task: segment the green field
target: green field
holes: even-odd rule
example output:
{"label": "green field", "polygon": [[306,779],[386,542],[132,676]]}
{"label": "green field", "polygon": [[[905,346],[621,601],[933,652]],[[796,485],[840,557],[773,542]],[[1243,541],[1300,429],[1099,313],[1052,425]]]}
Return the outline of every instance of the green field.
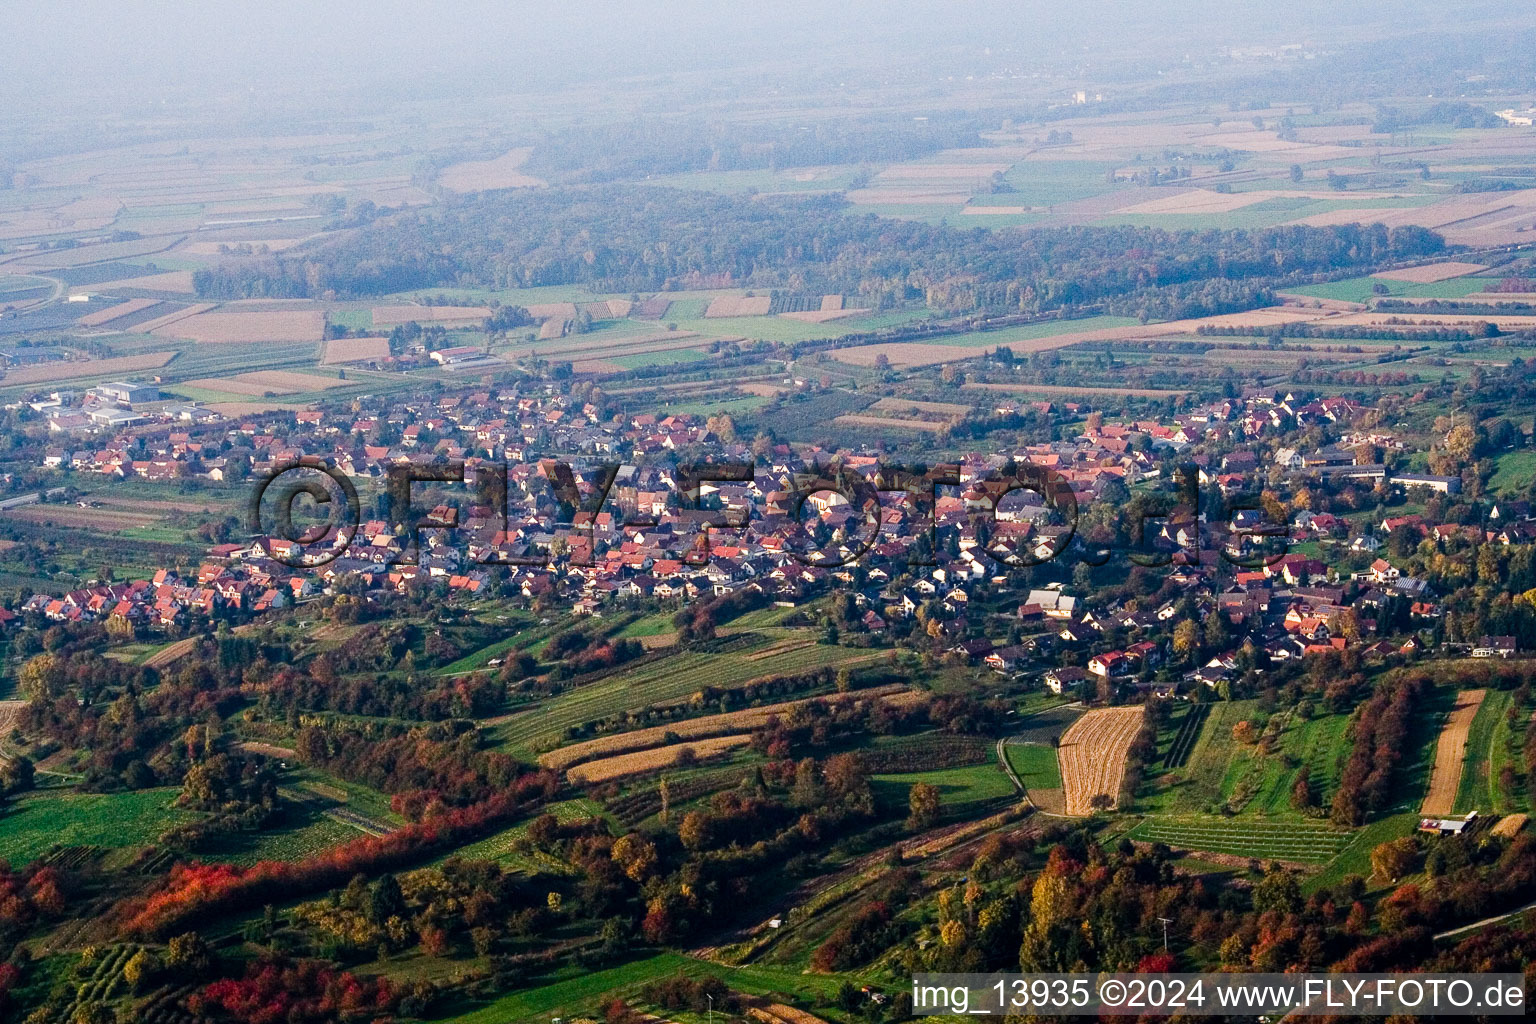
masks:
{"label": "green field", "polygon": [[630,369],[656,365],[667,365],[697,361],[710,358],[710,353],[700,349],[688,348],[608,357],[603,360]]}
{"label": "green field", "polygon": [[[526,836],[532,818],[478,841],[457,849],[443,858],[450,856],[471,860],[492,860],[510,867],[530,867],[529,859],[513,847]],[[559,821],[564,822],[603,816],[602,806],[586,797],[550,803],[541,808],[540,812],[554,815]],[[538,867],[548,871],[551,865],[540,863]]]}
{"label": "green field", "polygon": [[[1506,765],[1519,775],[1523,762],[1524,723],[1530,713],[1522,707],[1518,725],[1512,724],[1506,714],[1501,714],[1494,719],[1489,746],[1488,768],[1492,809],[1498,813],[1528,812],[1531,808],[1528,788],[1517,784],[1513,794],[1505,795],[1497,782]],[[1509,703],[1514,704],[1512,694]]]}
{"label": "green field", "polygon": [[200,858],[246,865],[263,860],[298,860],[325,849],[361,838],[367,833],[347,823],[330,818],[308,808],[293,807],[288,811],[289,820],[284,827],[268,831],[232,834],[197,850]]}
{"label": "green field", "polygon": [[1314,891],[1318,888],[1336,884],[1349,875],[1357,875],[1367,879],[1371,874],[1370,853],[1377,845],[1412,834],[1419,821],[1418,811],[1406,811],[1389,816],[1370,823],[1355,831],[1351,840],[1323,870],[1304,881],[1305,891]]}
{"label": "green field", "polygon": [[1462,814],[1475,810],[1483,814],[1493,811],[1503,802],[1497,792],[1497,774],[1491,771],[1491,755],[1496,728],[1505,716],[1512,702],[1512,695],[1507,691],[1489,690],[1478,709],[1468,733],[1465,758],[1453,813]]}
{"label": "green field", "polygon": [[695,978],[710,975],[720,977],[736,990],[755,995],[787,996],[795,1001],[829,1003],[831,995],[843,981],[841,976],[807,974],[797,970],[758,966],[730,967],[668,952],[600,971],[581,971],[574,967],[568,969],[570,977],[501,997],[490,1004],[443,1019],[443,1024],[511,1024],[526,1021],[545,1022],[555,1016],[568,1017],[577,1012],[593,1013],[604,995],[617,992],[633,999],[641,988],[652,981],[680,974]]}
{"label": "green field", "polygon": [[[1213,704],[1183,767],[1171,766],[1163,784],[1139,800],[1143,807],[1155,813],[1189,814],[1234,813],[1305,820],[1290,804],[1291,790],[1304,767],[1317,803],[1325,806],[1337,784],[1347,746],[1348,715],[1325,715],[1304,720],[1290,711],[1270,717],[1267,728],[1274,742],[1273,754],[1266,756],[1257,744],[1242,745],[1233,738],[1232,731],[1239,722],[1256,717],[1258,707],[1254,701],[1238,701]],[[1181,739],[1181,751],[1189,738]]]}
{"label": "green field", "polygon": [[1536,478],[1536,451],[1510,451],[1496,457],[1496,469],[1488,484],[1488,491],[1495,494],[1524,494]]}
{"label": "green field", "polygon": [[1459,298],[1465,295],[1482,291],[1490,282],[1485,278],[1461,277],[1439,282],[1419,284],[1381,279],[1366,276],[1314,285],[1284,289],[1287,293],[1336,300],[1363,303],[1377,297],[1375,286],[1386,285],[1388,296],[1424,298]]}
{"label": "green field", "polygon": [[1017,790],[994,760],[982,764],[930,771],[871,775],[870,780],[878,803],[886,807],[906,809],[910,788],[920,782],[936,786],[940,792],[940,813],[942,817],[976,813],[987,804],[1014,797]]}
{"label": "green field", "polygon": [[0,816],[0,858],[17,867],[36,859],[55,846],[97,846],[111,848],[150,845],[169,828],[203,817],[198,813],[173,807],[180,790],[172,787],[111,794],[35,794],[18,800]]}
{"label": "green field", "polygon": [[1007,743],[1003,748],[1010,766],[1029,790],[1062,788],[1057,749],[1046,744],[1032,743]]}
{"label": "green field", "polygon": [[1350,842],[1351,834],[1321,823],[1306,824],[1190,817],[1169,818],[1153,817],[1138,824],[1128,835],[1132,840],[1163,843],[1171,847],[1266,860],[1278,860],[1314,864],[1327,863]]}
{"label": "green field", "polygon": [[765,676],[795,673],[857,659],[868,658],[869,654],[833,645],[814,644],[753,658],[753,650],[767,646],[761,642],[725,654],[689,651],[669,655],[632,671],[625,671],[556,696],[525,713],[517,715],[498,728],[498,739],[516,750],[531,751],[539,740],[558,740],[566,728],[600,720],[625,711],[636,710],[656,702],[683,699],[709,686],[729,688]]}

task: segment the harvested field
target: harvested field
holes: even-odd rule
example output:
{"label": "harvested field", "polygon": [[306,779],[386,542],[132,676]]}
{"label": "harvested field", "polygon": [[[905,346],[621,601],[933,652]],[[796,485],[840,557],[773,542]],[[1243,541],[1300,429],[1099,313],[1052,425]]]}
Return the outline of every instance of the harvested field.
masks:
{"label": "harvested field", "polygon": [[829,294],[822,297],[820,308],[822,312],[840,311],[845,308],[844,296],[840,294]]}
{"label": "harvested field", "polygon": [[206,407],[223,416],[232,418],[284,411],[297,411],[305,408],[302,404],[284,403],[276,401],[260,402],[217,402],[209,403]]}
{"label": "harvested field", "polygon": [[437,324],[484,320],[492,314],[488,306],[432,306],[406,305],[377,306],[371,310],[373,327],[391,327],[411,322]]}
{"label": "harvested field", "polygon": [[768,398],[772,398],[786,392],[790,389],[783,385],[755,382],[735,384],[736,389],[749,394]]}
{"label": "harvested field", "polygon": [[161,367],[170,362],[178,353],[174,351],[162,351],[103,359],[63,362],[19,368],[9,371],[0,381],[0,385],[51,383],[62,379],[98,376],[112,376]]}
{"label": "harvested field", "polygon": [[1512,837],[1520,832],[1528,821],[1528,816],[1522,812],[1505,816],[1491,829],[1491,835],[1507,838]]}
{"label": "harvested field", "polygon": [[852,414],[843,414],[834,418],[833,422],[844,425],[883,428],[905,429],[937,433],[949,427],[949,421],[931,421],[893,418]]}
{"label": "harvested field", "polygon": [[1468,732],[1486,693],[1483,688],[1461,692],[1439,736],[1429,787],[1421,809],[1423,816],[1445,816],[1453,813],[1455,800],[1460,784],[1466,755]]}
{"label": "harvested field", "polygon": [[158,329],[166,327],[179,321],[215,309],[216,303],[200,303],[176,310],[161,317],[137,325],[136,330],[142,333],[152,333]]}
{"label": "harvested field", "polygon": [[388,338],[383,337],[354,337],[332,339],[327,344],[321,361],[323,365],[331,365],[355,362],[382,360],[390,355]]}
{"label": "harvested field", "polygon": [[129,300],[99,311],[80,317],[76,322],[77,326],[95,327],[104,325],[157,304],[159,300],[146,298]]}
{"label": "harvested field", "polygon": [[646,773],[671,766],[687,758],[684,751],[691,751],[692,757],[701,760],[721,755],[751,743],[749,734],[721,736],[640,751],[592,761],[574,767],[566,774],[573,783],[592,784]]}
{"label": "harvested field", "polygon": [[8,735],[16,723],[22,710],[27,704],[27,700],[14,699],[0,701],[0,736]]}
{"label": "harvested field", "polygon": [[179,270],[108,282],[97,287],[102,291],[125,290],[137,290],[168,292],[191,295],[195,293],[193,282],[193,272],[189,270]]}
{"label": "harvested field", "polygon": [[462,162],[448,166],[439,175],[438,182],[445,189],[458,193],[498,189],[535,187],[545,185],[544,180],[521,173],[520,169],[527,160],[533,147],[520,147],[491,160]]}
{"label": "harvested field", "polygon": [[316,376],[292,371],[254,371],[223,378],[201,378],[184,382],[184,386],[228,394],[256,396],[294,394],[346,386],[348,382],[336,378]]}
{"label": "harvested field", "polygon": [[202,313],[181,319],[153,330],[156,335],[177,337],[208,344],[227,343],[290,342],[320,341],[324,336],[325,314],[318,310],[305,311],[235,312],[218,312]]}
{"label": "harvested field", "polygon": [[768,314],[772,301],[770,296],[754,296],[740,297],[720,296],[711,300],[704,314],[705,318],[720,318],[750,316],[764,316]]}
{"label": "harvested field", "polygon": [[1227,213],[1269,200],[1272,194],[1262,191],[1221,193],[1200,189],[1189,189],[1176,194],[1146,201],[1122,208],[1118,213],[1139,215],[1148,214],[1216,214]]}
{"label": "harvested field", "polygon": [[1487,269],[1484,265],[1453,261],[1429,265],[1381,272],[1370,275],[1375,278],[1413,283],[1433,283],[1475,273]]}
{"label": "harvested field", "polygon": [[552,302],[548,303],[534,303],[525,307],[532,318],[539,319],[565,319],[575,317],[577,313],[577,308],[575,302]]}
{"label": "harvested field", "polygon": [[910,414],[923,413],[934,413],[954,417],[963,417],[971,412],[972,406],[955,403],[920,401],[899,398],[887,397],[877,401],[870,408],[878,411]]}
{"label": "harvested field", "polygon": [[833,703],[879,698],[906,691],[903,684],[889,684],[884,686],[834,696],[788,701],[682,721],[584,741],[543,754],[537,759],[542,767],[563,770],[586,761],[654,748],[665,743],[667,735],[671,734],[688,741],[751,731],[773,719],[813,700],[822,700]]}
{"label": "harvested field", "polygon": [[1101,794],[1109,797],[1111,807],[1116,806],[1124,774],[1126,754],[1141,725],[1143,707],[1095,708],[1077,720],[1061,738],[1058,754],[1066,797],[1065,803],[1067,815],[1084,816],[1094,813],[1093,799]]}

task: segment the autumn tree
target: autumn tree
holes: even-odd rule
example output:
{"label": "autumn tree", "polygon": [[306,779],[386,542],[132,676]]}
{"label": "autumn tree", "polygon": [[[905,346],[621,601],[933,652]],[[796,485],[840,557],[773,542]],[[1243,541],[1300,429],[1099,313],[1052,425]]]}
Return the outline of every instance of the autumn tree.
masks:
{"label": "autumn tree", "polygon": [[611,858],[632,881],[641,882],[655,870],[658,859],[656,847],[651,841],[638,833],[630,833],[615,841],[611,851]]}
{"label": "autumn tree", "polygon": [[1199,629],[1194,619],[1183,619],[1175,626],[1172,642],[1173,653],[1180,658],[1192,659],[1199,649]]}
{"label": "autumn tree", "polygon": [[1406,836],[1398,839],[1382,843],[1373,848],[1370,858],[1374,876],[1393,883],[1411,871],[1417,852],[1417,845],[1412,837]]}
{"label": "autumn tree", "polygon": [[941,801],[938,787],[929,783],[917,783],[912,786],[909,792],[909,814],[906,823],[909,830],[918,831],[932,826],[938,819]]}

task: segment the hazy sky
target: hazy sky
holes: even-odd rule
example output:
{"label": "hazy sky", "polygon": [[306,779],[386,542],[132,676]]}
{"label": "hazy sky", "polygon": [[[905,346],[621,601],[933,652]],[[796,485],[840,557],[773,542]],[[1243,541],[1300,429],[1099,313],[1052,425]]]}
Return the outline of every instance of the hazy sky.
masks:
{"label": "hazy sky", "polygon": [[23,109],[0,109],[0,117],[24,112],[27,106],[55,107],[92,93],[121,101],[176,102],[190,95],[265,88],[286,91],[320,85],[333,89],[383,82],[402,88],[470,73],[523,89],[552,80],[771,60],[780,55],[814,55],[830,46],[875,58],[882,50],[916,61],[928,47],[1004,48],[1013,51],[1080,51],[1085,47],[1178,49],[1287,38],[1336,41],[1341,23],[1403,29],[1466,21],[1484,0],[1223,0],[952,0],[709,2],[701,0],[559,0],[547,3],[409,0],[288,0],[181,2],[157,0],[0,0],[0,101]]}

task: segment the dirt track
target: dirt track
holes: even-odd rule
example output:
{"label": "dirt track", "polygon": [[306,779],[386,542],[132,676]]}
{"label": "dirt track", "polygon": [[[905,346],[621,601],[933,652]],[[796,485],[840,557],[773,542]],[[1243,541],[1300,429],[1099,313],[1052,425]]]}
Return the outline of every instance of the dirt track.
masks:
{"label": "dirt track", "polygon": [[1429,788],[1421,809],[1422,815],[1434,817],[1452,814],[1463,771],[1469,730],[1486,693],[1484,689],[1462,691],[1439,737]]}

